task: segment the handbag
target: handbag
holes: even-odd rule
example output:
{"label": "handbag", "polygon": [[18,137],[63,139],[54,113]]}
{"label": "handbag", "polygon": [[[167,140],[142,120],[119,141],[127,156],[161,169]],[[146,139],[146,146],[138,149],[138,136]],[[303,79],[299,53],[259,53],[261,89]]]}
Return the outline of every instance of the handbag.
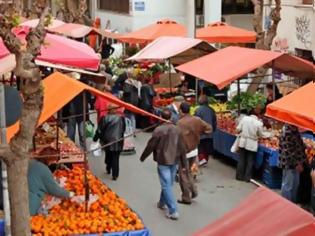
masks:
{"label": "handbag", "polygon": [[87,139],[88,138],[93,138],[94,136],[94,125],[91,121],[87,121],[85,125],[85,130]]}
{"label": "handbag", "polygon": [[239,151],[240,136],[237,136],[236,139],[233,144],[230,150],[232,153],[238,153]]}
{"label": "handbag", "polygon": [[96,157],[101,157],[102,155],[102,151],[101,146],[99,142],[93,142],[92,144],[91,142],[90,149],[92,152],[93,150],[93,155]]}

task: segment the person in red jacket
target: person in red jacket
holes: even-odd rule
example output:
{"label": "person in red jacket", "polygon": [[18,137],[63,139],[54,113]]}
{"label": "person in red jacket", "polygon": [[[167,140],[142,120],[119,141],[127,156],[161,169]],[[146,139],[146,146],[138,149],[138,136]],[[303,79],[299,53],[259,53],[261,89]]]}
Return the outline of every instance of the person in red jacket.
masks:
{"label": "person in red jacket", "polygon": [[[97,114],[97,122],[99,123],[102,117],[106,116],[108,112],[108,107],[109,103],[108,99],[105,98],[101,96],[96,96],[95,104],[94,105],[94,109],[96,110]],[[104,92],[106,91],[106,87],[103,85],[99,87],[100,92],[101,91]]]}

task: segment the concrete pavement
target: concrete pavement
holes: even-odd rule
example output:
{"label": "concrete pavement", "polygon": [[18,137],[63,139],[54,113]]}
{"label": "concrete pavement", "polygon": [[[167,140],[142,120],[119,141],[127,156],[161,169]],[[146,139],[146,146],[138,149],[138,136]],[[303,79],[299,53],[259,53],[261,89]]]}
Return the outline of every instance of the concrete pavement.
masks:
{"label": "concrete pavement", "polygon": [[[202,174],[199,178],[198,186],[199,194],[198,198],[189,206],[185,206],[179,205],[180,220],[174,221],[166,219],[163,212],[155,207],[160,193],[160,188],[156,168],[156,164],[150,156],[143,164],[138,160],[151,134],[143,133],[135,138],[136,142],[137,154],[130,156],[121,156],[120,163],[120,175],[117,182],[112,181],[111,176],[105,175],[104,157],[100,158],[90,157],[89,159],[91,171],[101,179],[120,196],[126,200],[131,208],[133,208],[142,218],[145,224],[154,236],[187,236],[209,224],[233,208],[244,198],[257,187],[249,183],[242,183],[234,180],[235,174],[235,168],[218,160],[212,160],[208,163],[208,167],[202,169]],[[180,187],[176,184],[175,194],[178,199],[180,196]]]}

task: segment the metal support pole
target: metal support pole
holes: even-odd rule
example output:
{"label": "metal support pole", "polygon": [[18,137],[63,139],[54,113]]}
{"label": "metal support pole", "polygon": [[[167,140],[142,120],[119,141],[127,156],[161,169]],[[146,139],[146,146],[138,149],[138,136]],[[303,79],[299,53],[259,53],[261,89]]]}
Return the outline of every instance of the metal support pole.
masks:
{"label": "metal support pole", "polygon": [[88,212],[89,193],[89,185],[87,176],[87,172],[88,166],[86,150],[87,150],[86,145],[87,147],[86,141],[87,137],[86,136],[86,131],[85,127],[87,119],[87,113],[86,115],[87,105],[86,93],[84,90],[83,95],[83,123],[84,127],[83,138],[84,147],[83,145],[84,153],[84,177],[85,195],[85,211]]}
{"label": "metal support pole", "polygon": [[[3,197],[3,201],[5,217],[5,232],[7,236],[11,235],[10,227],[11,223],[10,214],[10,207],[8,190],[8,186],[7,171],[6,166],[4,162],[2,162],[1,165],[2,169],[2,173]],[[5,105],[5,94],[4,85],[0,83],[0,119],[1,135],[1,143],[3,144],[7,144],[6,122]]]}
{"label": "metal support pole", "polygon": [[277,100],[276,99],[276,88],[275,77],[274,62],[275,62],[273,59],[272,64],[272,78],[273,92],[273,101]]}
{"label": "metal support pole", "polygon": [[169,78],[170,90],[171,95],[172,93],[172,86],[171,71],[171,61],[169,58],[168,60],[169,72],[168,70],[169,74]]}
{"label": "metal support pole", "polygon": [[195,83],[195,101],[196,99],[195,103],[198,104],[198,94],[199,86],[199,82],[198,78],[196,78]]}
{"label": "metal support pole", "polygon": [[240,84],[240,79],[238,79],[237,82],[237,89],[238,103],[238,112],[239,116],[241,112],[241,106],[240,95],[241,91]]}

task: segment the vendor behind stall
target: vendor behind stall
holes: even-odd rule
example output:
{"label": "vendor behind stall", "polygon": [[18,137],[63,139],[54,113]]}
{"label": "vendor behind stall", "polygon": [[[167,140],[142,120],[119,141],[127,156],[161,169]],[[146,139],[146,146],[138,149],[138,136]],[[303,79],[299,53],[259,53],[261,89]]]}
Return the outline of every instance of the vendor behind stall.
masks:
{"label": "vendor behind stall", "polygon": [[[29,199],[29,207],[31,215],[36,215],[40,209],[41,205],[43,199],[46,194],[54,196],[60,198],[65,198],[65,199],[73,197],[74,193],[66,191],[65,189],[61,188],[55,180],[48,166],[41,162],[36,160],[30,160],[28,170],[28,177]],[[44,160],[47,161],[47,159]]]}

